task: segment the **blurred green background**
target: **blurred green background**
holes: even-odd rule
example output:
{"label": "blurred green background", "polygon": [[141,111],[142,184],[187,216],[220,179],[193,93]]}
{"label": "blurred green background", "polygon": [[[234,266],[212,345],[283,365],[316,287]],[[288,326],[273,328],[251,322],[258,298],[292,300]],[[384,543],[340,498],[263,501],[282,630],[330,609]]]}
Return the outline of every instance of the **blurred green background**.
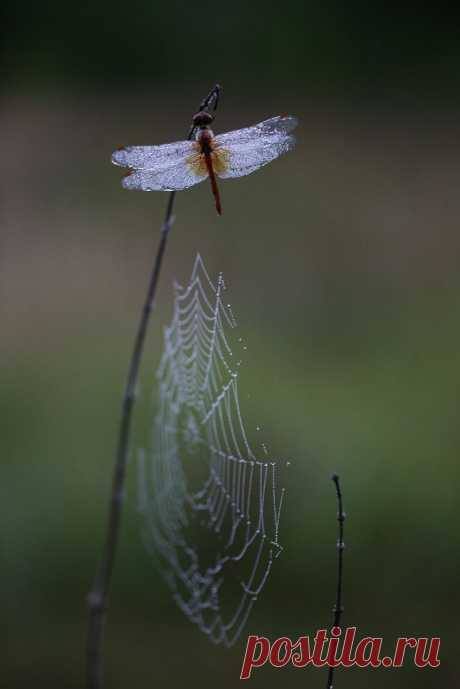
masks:
{"label": "blurred green background", "polygon": [[[110,153],[119,144],[164,142],[184,138],[197,104],[217,79],[225,88],[214,131],[238,128],[284,111],[300,117],[297,150],[254,176],[221,184],[224,215],[218,219],[207,184],[180,194],[148,344],[134,445],[140,444],[140,418],[152,417],[150,402],[164,326],[171,318],[173,278],[186,282],[198,249],[213,277],[224,270],[231,305],[248,348],[241,374],[246,424],[254,446],[264,440],[273,456],[292,461],[284,483],[288,492],[279,536],[285,546],[241,640],[231,651],[213,645],[180,614],[142,545],[136,508],[134,466],[130,467],[123,527],[111,597],[106,646],[106,687],[237,687],[246,633],[296,637],[330,624],[335,582],[336,509],[330,475],[335,470],[342,476],[346,510],[345,623],[357,625],[361,634],[385,635],[388,651],[398,635],[442,636],[439,670],[351,670],[337,672],[337,688],[455,686],[458,624],[458,414],[460,369],[459,172],[458,21],[439,6],[400,7],[391,13],[386,3],[257,3],[66,2],[6,3],[1,124],[3,157],[0,274],[2,332],[1,537],[2,684],[9,687],[84,687],[85,601],[101,548],[121,397],[132,340],[166,203],[165,194],[131,194],[120,189],[120,171],[110,167]],[[325,671],[263,669],[253,674],[252,687],[324,687]]]}

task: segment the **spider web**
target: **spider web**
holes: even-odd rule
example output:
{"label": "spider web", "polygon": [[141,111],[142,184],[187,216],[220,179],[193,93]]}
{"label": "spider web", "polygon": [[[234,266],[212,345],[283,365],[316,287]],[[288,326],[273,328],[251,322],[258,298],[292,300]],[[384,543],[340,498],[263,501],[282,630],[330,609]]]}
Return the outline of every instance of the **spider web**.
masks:
{"label": "spider web", "polygon": [[277,490],[277,463],[269,460],[267,447],[262,444],[265,461],[258,459],[250,445],[243,422],[238,395],[239,361],[234,364],[230,336],[236,325],[230,306],[223,303],[222,297],[225,287],[222,273],[214,285],[198,253],[187,287],[175,284],[175,298],[172,322],[164,331],[164,349],[157,374],[158,388],[158,411],[155,419],[150,450],[139,457],[139,508],[144,518],[146,545],[155,553],[161,569],[178,605],[185,615],[215,642],[230,646],[238,637],[282,547],[278,538],[280,515],[285,490]]}

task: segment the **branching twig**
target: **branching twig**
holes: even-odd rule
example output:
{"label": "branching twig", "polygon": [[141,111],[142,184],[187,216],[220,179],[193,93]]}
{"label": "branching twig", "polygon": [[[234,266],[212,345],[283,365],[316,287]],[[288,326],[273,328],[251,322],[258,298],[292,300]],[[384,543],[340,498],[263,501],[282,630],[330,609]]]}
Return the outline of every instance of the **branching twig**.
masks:
{"label": "branching twig", "polygon": [[[107,606],[107,601],[114,565],[119,536],[127,461],[129,449],[132,412],[135,399],[138,377],[150,315],[154,307],[157,286],[168,237],[173,221],[173,210],[175,195],[174,190],[169,196],[164,223],[161,230],[160,239],[136,335],[128,372],[126,387],[122,405],[118,439],[113,475],[111,497],[109,503],[105,545],[99,567],[91,590],[88,596],[89,622],[87,649],[87,681],[88,689],[102,689],[102,651],[103,631]],[[221,89],[217,84],[200,105],[200,110],[216,110]],[[188,134],[188,139],[192,139],[195,129],[193,124]]]}
{"label": "branching twig", "polygon": [[[344,542],[344,523],[346,515],[343,509],[342,493],[338,474],[334,474],[331,479],[335,483],[338,511],[337,514],[338,525],[339,523],[337,546],[337,580],[336,601],[333,610],[334,617],[333,622],[333,627],[340,627],[341,616],[343,612],[342,599],[343,560]],[[328,670],[328,677],[326,689],[333,689],[333,685],[334,667],[330,666]]]}

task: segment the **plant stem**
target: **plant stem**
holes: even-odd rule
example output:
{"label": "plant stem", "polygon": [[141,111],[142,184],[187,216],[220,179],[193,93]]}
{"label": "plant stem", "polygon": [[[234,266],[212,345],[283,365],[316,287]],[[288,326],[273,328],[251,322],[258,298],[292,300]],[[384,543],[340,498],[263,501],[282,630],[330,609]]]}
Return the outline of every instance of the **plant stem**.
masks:
{"label": "plant stem", "polygon": [[[94,580],[92,589],[88,595],[89,621],[87,645],[87,689],[101,689],[103,685],[102,658],[103,635],[108,597],[119,537],[123,502],[126,471],[129,449],[132,415],[140,366],[151,312],[154,307],[158,281],[169,234],[173,220],[173,209],[176,192],[172,191],[169,195],[164,223],[161,230],[159,243],[135,339],[129,366],[126,386],[123,399],[113,474],[111,497],[109,503],[105,543],[100,564]],[[217,84],[200,105],[200,111],[212,107],[216,111],[220,90]],[[193,138],[195,127],[191,126],[188,135],[189,140]]]}
{"label": "plant stem", "polygon": [[[337,559],[337,578],[336,601],[333,610],[334,615],[333,624],[334,627],[340,627],[341,616],[343,612],[342,599],[343,566],[344,536],[344,523],[346,515],[343,509],[343,502],[339,476],[335,473],[331,478],[335,485],[338,510],[337,515],[337,519],[339,526],[338,532],[337,549],[338,556]],[[328,670],[328,677],[326,689],[333,689],[333,685],[334,667],[330,666]]]}

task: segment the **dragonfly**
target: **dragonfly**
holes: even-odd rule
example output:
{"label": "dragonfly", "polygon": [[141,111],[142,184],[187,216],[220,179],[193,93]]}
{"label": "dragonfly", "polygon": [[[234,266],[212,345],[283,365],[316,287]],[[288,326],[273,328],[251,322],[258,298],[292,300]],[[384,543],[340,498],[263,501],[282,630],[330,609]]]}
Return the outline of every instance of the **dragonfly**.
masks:
{"label": "dragonfly", "polygon": [[175,191],[187,189],[209,178],[217,212],[222,215],[221,200],[216,178],[227,179],[249,175],[292,149],[295,144],[295,138],[292,132],[298,123],[295,117],[287,115],[276,116],[252,126],[228,132],[215,136],[210,126],[215,118],[208,111],[202,110],[193,116],[191,134],[188,140],[160,145],[146,146],[128,146],[117,149],[112,156],[112,163],[129,169],[122,181],[123,188],[130,190],[153,191]]}

